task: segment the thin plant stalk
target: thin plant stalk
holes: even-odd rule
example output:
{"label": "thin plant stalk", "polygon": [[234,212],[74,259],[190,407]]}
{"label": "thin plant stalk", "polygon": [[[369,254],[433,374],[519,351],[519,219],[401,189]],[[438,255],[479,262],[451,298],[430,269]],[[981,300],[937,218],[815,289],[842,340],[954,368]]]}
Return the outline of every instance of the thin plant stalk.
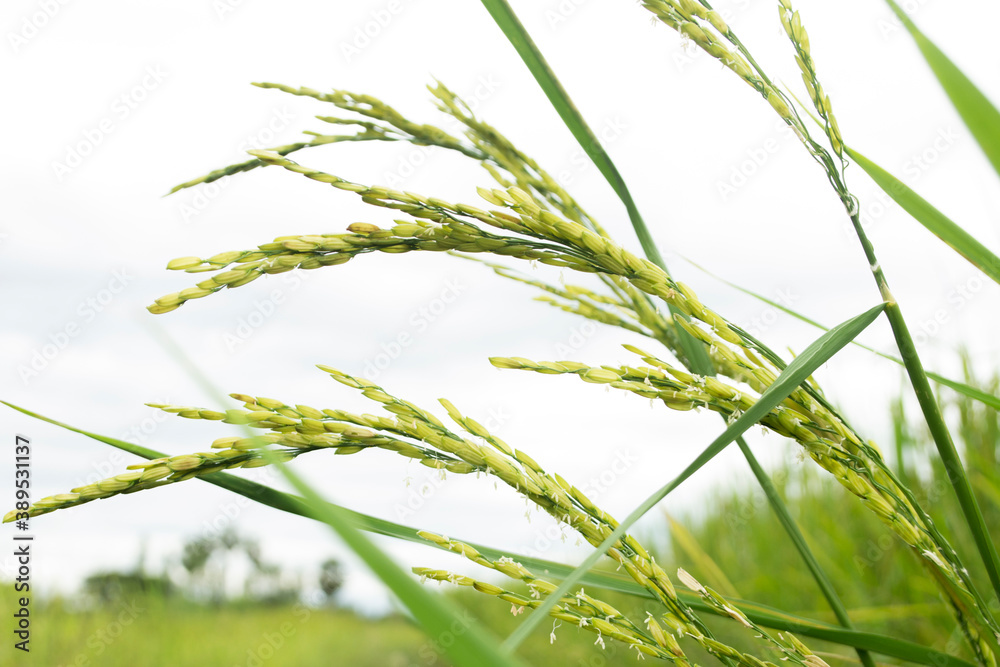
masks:
{"label": "thin plant stalk", "polygon": [[[625,206],[637,237],[647,258],[670,275],[667,267],[623,179],[550,67],[506,0],[481,0],[485,6],[525,63],[568,128],[612,187]],[[841,624],[847,628],[853,628],[842,603],[791,518],[787,508],[741,436],[738,440],[739,446],[775,511]],[[704,348],[684,328],[678,328],[679,342],[685,354],[681,361],[693,372],[706,376],[716,375],[712,362]],[[864,667],[875,667],[869,652],[859,649],[858,655]],[[670,311],[673,316],[681,315],[671,304]]]}
{"label": "thin plant stalk", "polygon": [[[876,652],[883,655],[930,667],[973,667],[972,663],[928,647],[885,635],[845,629],[748,600],[730,599],[747,617],[759,625],[848,646]],[[303,498],[226,472],[217,472],[196,478],[233,492],[266,506],[306,518],[313,519]],[[444,550],[443,546],[419,537],[417,529],[333,505],[337,510],[350,516],[352,522],[365,531]],[[1,403],[28,416],[115,447],[145,459],[164,458],[167,454],[152,449],[78,428],[6,402]],[[580,583],[637,597],[650,598],[652,594],[629,577],[615,573],[591,571],[585,574]],[[525,565],[558,577],[568,576],[575,568],[563,564],[514,553],[463,540],[465,544],[492,558],[508,556]],[[676,592],[685,604],[698,611],[713,612],[714,608],[704,602],[700,595],[681,589]]]}
{"label": "thin plant stalk", "polygon": [[[898,305],[890,292],[883,272],[875,255],[873,246],[864,231],[857,210],[850,212],[850,218],[870,265],[873,277],[887,302],[886,313],[899,351],[922,412],[945,468],[949,481],[953,487],[996,595],[1000,598],[1000,556],[989,534],[982,512],[933,392],[911,335]],[[980,596],[974,588],[973,593]]]}
{"label": "thin plant stalk", "polygon": [[[715,274],[686,257],[680,256],[687,262],[704,273],[728,286],[752,297],[807,324],[825,331],[830,329],[818,322],[795,310]],[[956,381],[933,372],[926,372],[927,377],[931,380],[947,387],[974,400],[1000,411],[1000,398],[974,387],[969,384]],[[904,366],[904,362],[900,358],[885,353],[857,341],[853,340],[851,344],[868,351],[900,366]],[[851,150],[845,146],[845,150]]]}
{"label": "thin plant stalk", "polygon": [[[508,39],[532,74],[567,127],[624,204],[636,235],[646,257],[670,276],[666,264],[624,181],[613,162],[578,110],[522,24],[506,0],[482,0],[483,4]],[[679,343],[685,356],[705,368],[711,368],[711,362],[705,349],[685,330],[678,328]],[[687,317],[672,305],[668,304],[672,316]]]}
{"label": "thin plant stalk", "polygon": [[[769,477],[741,435],[736,441],[780,522],[791,539],[827,601],[839,623],[845,628],[854,629],[847,611],[832,584],[813,554],[798,526],[790,514],[783,500]],[[857,654],[864,667],[875,667],[875,662],[868,651],[857,649]]]}
{"label": "thin plant stalk", "polygon": [[755,404],[727,428],[680,474],[646,499],[621,522],[618,526],[559,586],[504,642],[504,646],[510,650],[519,645],[557,603],[640,518],[696,472],[788,396],[817,368],[827,361],[871,324],[884,310],[886,304],[882,303],[839,325],[816,340],[784,370],[760,397]]}
{"label": "thin plant stalk", "polygon": [[325,500],[297,474],[269,451],[264,450],[265,457],[270,457],[281,473],[302,495],[311,517],[328,525],[382,580],[413,615],[429,637],[441,636],[446,633],[455,637],[453,642],[441,643],[445,652],[456,665],[467,667],[493,666],[498,667],[527,667],[525,663],[504,651],[494,637],[473,625],[465,627],[462,632],[453,632],[460,612],[450,600],[428,592],[379,548],[351,520],[351,516]]}

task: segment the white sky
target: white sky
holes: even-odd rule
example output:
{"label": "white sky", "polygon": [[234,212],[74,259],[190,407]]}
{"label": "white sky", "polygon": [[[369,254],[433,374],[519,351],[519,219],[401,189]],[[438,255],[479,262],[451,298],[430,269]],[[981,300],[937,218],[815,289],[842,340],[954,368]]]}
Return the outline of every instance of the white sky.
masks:
{"label": "white sky", "polygon": [[[0,126],[7,158],[0,162],[1,398],[85,429],[123,438],[137,427],[143,444],[175,454],[202,450],[233,427],[169,418],[143,405],[146,401],[219,407],[150,335],[152,319],[219,388],[321,407],[376,408],[314,368],[318,362],[358,373],[402,332],[414,340],[378,379],[388,390],[430,409],[442,395],[482,422],[501,414],[497,434],[580,485],[611,470],[616,459],[632,461],[597,500],[621,517],[703,449],[721,426],[712,414],[675,413],[568,378],[496,371],[485,359],[492,354],[556,360],[565,346],[581,343],[572,357],[595,365],[634,361],[619,343],[642,341],[613,329],[580,336],[582,321],[532,301],[532,288],[499,279],[479,266],[442,256],[365,256],[339,268],[273,277],[154,318],[143,309],[157,297],[190,286],[197,278],[162,268],[173,257],[249,248],[282,234],[340,232],[351,222],[387,220],[351,196],[275,168],[237,176],[225,186],[161,197],[172,185],[241,159],[246,147],[289,143],[304,129],[329,129],[311,116],[334,112],[328,105],[250,86],[252,80],[376,94],[412,118],[446,125],[423,88],[436,77],[477,104],[478,111],[554,174],[629,248],[638,251],[624,210],[564,127],[479,2],[408,0],[351,2],[6,2],[0,56],[7,90]],[[801,350],[819,333],[701,274],[679,255],[831,325],[863,311],[878,301],[862,252],[826,179],[802,147],[779,131],[774,114],[748,87],[703,54],[686,54],[677,36],[632,1],[511,2],[616,162],[676,276],[696,288],[701,300],[736,323],[757,328],[772,348]],[[907,181],[991,248],[999,248],[1000,183],[884,4],[849,0],[799,3],[817,64],[847,142]],[[971,349],[984,376],[997,367],[997,288],[884,199],[857,168],[849,180],[860,197],[882,265],[933,370],[956,374],[959,344]],[[201,482],[191,482],[35,519],[34,581],[41,592],[70,591],[92,570],[129,567],[144,542],[155,568],[238,498]],[[475,186],[489,184],[488,175],[460,158],[398,145],[339,145],[300,153],[296,159],[356,181],[375,184],[399,177],[400,188],[478,205]],[[526,525],[522,500],[485,480],[451,478],[403,523],[520,551],[542,544],[549,523],[538,513]],[[330,500],[395,521],[410,492],[434,475],[389,454],[376,452],[347,457],[311,455],[297,466]],[[388,604],[380,585],[319,525],[252,504],[239,510],[238,528],[262,541],[265,557],[307,575],[329,554],[348,562],[347,600],[373,612]],[[0,438],[33,438],[33,498],[61,492],[134,462],[118,450],[3,409]],[[917,23],[995,100],[1000,100],[1000,53],[978,32],[1000,20],[996,3],[915,1]],[[828,392],[867,436],[887,443],[886,404],[902,385],[897,367],[854,348],[817,374]],[[772,2],[719,0],[718,7],[767,70],[799,91],[799,77]],[[740,460],[724,453],[665,504],[673,514],[697,513],[709,488],[748,480]],[[405,565],[463,567],[441,552],[380,540]],[[459,297],[425,328],[414,319],[448,288]],[[258,310],[275,311],[233,350],[226,342]],[[12,499],[12,449],[1,447],[0,498]],[[771,463],[786,453],[778,439],[753,433],[756,450]],[[889,328],[881,321],[863,335],[867,343],[891,351]],[[580,558],[571,541],[544,552],[550,558]],[[560,272],[543,266],[535,275],[556,281]],[[367,44],[357,36],[368,25],[377,26]],[[663,530],[655,516],[645,530]],[[723,197],[722,184],[740,185]]]}

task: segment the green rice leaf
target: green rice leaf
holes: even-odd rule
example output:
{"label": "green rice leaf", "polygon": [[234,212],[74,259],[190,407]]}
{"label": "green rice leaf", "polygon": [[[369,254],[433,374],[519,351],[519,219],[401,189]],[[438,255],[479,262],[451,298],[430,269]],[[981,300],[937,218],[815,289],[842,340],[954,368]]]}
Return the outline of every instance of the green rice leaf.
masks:
{"label": "green rice leaf", "polygon": [[483,4],[528,68],[567,127],[625,205],[636,229],[645,249],[647,244],[652,244],[649,234],[624,181],[610,158],[547,63],[536,45],[506,0],[482,0]]}
{"label": "green rice leaf", "polygon": [[1000,112],[962,71],[930,40],[923,34],[897,3],[892,0],[885,0],[913,38],[922,54],[957,111],[997,173],[1000,174]]}
{"label": "green rice leaf", "polygon": [[[713,278],[737,290],[769,305],[799,320],[827,332],[829,328],[803,314],[753,291],[739,285],[717,275],[687,258],[682,258],[692,265]],[[955,391],[1000,411],[1000,397],[990,394],[968,384],[953,380],[932,372],[927,372],[927,377],[939,384],[949,387]],[[902,359],[882,352],[856,341],[851,341],[851,344],[861,348],[904,367]]]}
{"label": "green rice leaf", "polygon": [[839,325],[819,338],[790,363],[750,409],[724,430],[681,474],[643,501],[560,585],[505,641],[505,646],[512,649],[520,644],[547,616],[552,607],[578,583],[585,572],[589,571],[626,532],[637,521],[671,492],[777,406],[814,372],[871,324],[885,310],[886,304],[882,303]]}
{"label": "green rice leaf", "polygon": [[280,471],[303,496],[310,516],[330,526],[344,541],[393,592],[397,598],[411,613],[429,637],[452,637],[450,642],[437,642],[455,665],[471,667],[487,666],[504,667],[515,667],[524,663],[508,654],[492,634],[476,625],[469,625],[458,608],[446,597],[430,593],[363,534],[343,509],[324,501],[316,491],[284,463],[274,460]]}
{"label": "green rice leaf", "polygon": [[[394,562],[379,548],[359,531],[363,530],[398,537],[401,529],[413,535],[409,539],[423,543],[414,530],[379,520],[324,501],[297,475],[277,461],[282,472],[304,497],[296,497],[231,474],[219,472],[203,476],[204,480],[268,505],[325,523],[330,526],[393,592],[400,601],[413,615],[429,637],[438,637],[448,632],[455,639],[449,647],[441,644],[453,664],[471,667],[486,665],[497,667],[515,667],[525,664],[503,651],[497,639],[476,626],[469,626],[458,609],[444,597],[430,593]],[[32,417],[92,438],[147,459],[164,458],[163,453],[125,441],[96,434],[73,427],[5,402],[7,406]],[[462,632],[455,632],[456,627],[462,628]]]}
{"label": "green rice leaf", "polygon": [[[635,232],[647,258],[670,275],[665,263],[623,179],[609,156],[578,110],[506,0],[482,0],[484,5],[530,71],[567,127],[624,204]],[[713,376],[712,363],[703,345],[694,340],[686,331],[679,330],[679,342],[694,372]],[[676,315],[677,311],[671,306],[671,313]]]}
{"label": "green rice leaf", "polygon": [[[883,635],[850,630],[746,600],[730,599],[734,604],[757,624],[851,647],[870,650],[888,656],[932,667],[974,667],[962,659],[910,642]],[[229,473],[219,472],[197,478],[273,508],[312,519],[304,499]],[[440,549],[446,549],[417,536],[417,529],[374,517],[332,504],[355,525],[365,531]],[[468,541],[461,540],[490,558],[511,557],[545,577],[564,578],[575,571],[573,566],[517,554]],[[165,457],[165,453],[74,427],[12,404],[3,403],[24,414],[148,459]],[[579,580],[581,584],[650,599],[651,594],[628,577],[615,573],[588,571]],[[693,609],[703,612],[719,613],[694,593],[678,589],[678,595]]]}
{"label": "green rice leaf", "polygon": [[845,150],[856,163],[895,201],[916,220],[993,280],[1000,283],[1000,259],[971,235],[894,176],[864,156],[845,145]]}

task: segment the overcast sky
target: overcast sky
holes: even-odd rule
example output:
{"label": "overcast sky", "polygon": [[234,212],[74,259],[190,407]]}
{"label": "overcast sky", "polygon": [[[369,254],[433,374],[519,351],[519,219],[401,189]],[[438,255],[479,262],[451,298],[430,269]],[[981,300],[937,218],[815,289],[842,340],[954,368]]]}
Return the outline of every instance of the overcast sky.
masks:
{"label": "overcast sky", "polygon": [[[438,255],[367,255],[338,268],[274,276],[155,317],[144,310],[155,298],[193,285],[195,277],[163,270],[170,258],[250,248],[280,235],[339,232],[352,222],[388,220],[352,196],[279,169],[264,169],[164,198],[171,186],[241,159],[246,149],[289,143],[304,131],[329,129],[313,117],[334,107],[248,85],[259,80],[374,94],[416,120],[454,127],[434,109],[424,85],[440,79],[553,174],[628,248],[639,251],[622,206],[571,137],[479,2],[416,0],[336,2],[217,0],[135,3],[8,0],[3,8],[4,160],[0,161],[1,398],[68,423],[175,454],[202,450],[233,427],[169,417],[143,405],[157,401],[224,409],[153,336],[157,329],[174,341],[219,390],[279,398],[287,402],[374,412],[377,407],[314,368],[318,362],[360,375],[384,353],[394,357],[376,378],[388,390],[432,410],[442,396],[572,482],[606,479],[594,499],[620,518],[685,465],[719,432],[720,421],[711,414],[677,413],[570,378],[497,371],[486,357],[571,358],[597,365],[635,362],[620,344],[645,342],[616,329],[596,328],[535,301],[532,288],[500,279],[476,264]],[[753,91],[708,56],[689,49],[636,3],[623,0],[519,0],[513,6],[621,170],[673,272],[720,314],[758,333],[775,350],[801,350],[820,333],[710,278],[682,258],[832,326],[879,301],[861,250],[823,173]],[[881,1],[799,2],[819,71],[847,142],[898,175],[994,250],[999,247],[1000,184],[905,35]],[[144,543],[153,569],[176,557],[183,540],[205,534],[232,514],[239,530],[262,541],[265,557],[307,577],[330,554],[349,563],[346,599],[373,612],[389,604],[381,587],[324,527],[254,504],[204,483],[190,482],[34,519],[34,581],[42,592],[72,591],[90,571],[131,567]],[[536,512],[526,524],[524,501],[484,479],[447,478],[383,451],[342,457],[312,454],[296,465],[332,502],[440,533],[557,558],[579,559],[582,549],[547,538],[554,524]],[[997,288],[889,202],[856,167],[848,175],[892,287],[932,369],[958,374],[957,347],[967,345],[984,376],[997,367]],[[360,183],[378,183],[478,206],[475,186],[490,184],[487,174],[462,158],[402,145],[347,144],[300,153],[298,160]],[[37,499],[124,470],[134,457],[3,408],[0,438],[32,438],[32,494]],[[1000,22],[997,3],[929,0],[912,3],[917,23],[995,100],[1000,100],[1000,56],[984,29]],[[864,436],[888,443],[887,403],[902,387],[898,367],[851,348],[816,375]],[[799,76],[772,1],[719,0],[717,6],[766,69],[801,95]],[[680,516],[696,513],[711,487],[749,483],[744,464],[726,453],[670,498],[665,509]],[[464,568],[442,552],[380,539],[401,564]],[[780,439],[754,431],[753,447],[771,465],[789,453]],[[12,447],[1,447],[0,497],[12,499]],[[883,351],[893,350],[887,324],[878,321],[862,338]],[[560,271],[542,266],[533,275],[558,282]],[[641,525],[649,533],[663,529],[655,512]],[[259,470],[253,477],[285,486]]]}

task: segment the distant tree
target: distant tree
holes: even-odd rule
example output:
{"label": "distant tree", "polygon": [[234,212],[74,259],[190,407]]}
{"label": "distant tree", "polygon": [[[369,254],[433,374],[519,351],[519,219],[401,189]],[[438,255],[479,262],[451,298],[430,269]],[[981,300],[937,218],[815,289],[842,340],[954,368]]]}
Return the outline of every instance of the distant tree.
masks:
{"label": "distant tree", "polygon": [[83,589],[84,594],[99,604],[105,605],[117,602],[124,598],[132,598],[138,596],[154,595],[164,597],[172,595],[177,589],[166,574],[154,575],[148,574],[145,567],[145,543],[140,549],[135,566],[129,571],[108,571],[91,574],[84,580]]}
{"label": "distant tree", "polygon": [[342,566],[340,562],[333,558],[329,558],[322,563],[320,567],[319,584],[321,589],[329,602],[331,602],[344,583],[344,575]]}
{"label": "distant tree", "polygon": [[268,563],[262,558],[260,546],[256,541],[240,535],[231,527],[217,535],[195,537],[184,544],[181,563],[187,572],[193,597],[207,600],[213,604],[222,604],[227,596],[227,573],[232,571],[234,560],[243,557],[249,562],[252,572],[245,580],[242,586],[245,598],[256,603],[271,604],[285,604],[298,599],[301,590],[297,581],[289,582],[278,565]]}
{"label": "distant tree", "polygon": [[90,575],[85,579],[83,589],[85,594],[101,604],[110,604],[122,599],[143,595],[156,595],[164,597],[172,595],[175,591],[175,587],[167,576],[152,576],[137,572],[102,572]]}

